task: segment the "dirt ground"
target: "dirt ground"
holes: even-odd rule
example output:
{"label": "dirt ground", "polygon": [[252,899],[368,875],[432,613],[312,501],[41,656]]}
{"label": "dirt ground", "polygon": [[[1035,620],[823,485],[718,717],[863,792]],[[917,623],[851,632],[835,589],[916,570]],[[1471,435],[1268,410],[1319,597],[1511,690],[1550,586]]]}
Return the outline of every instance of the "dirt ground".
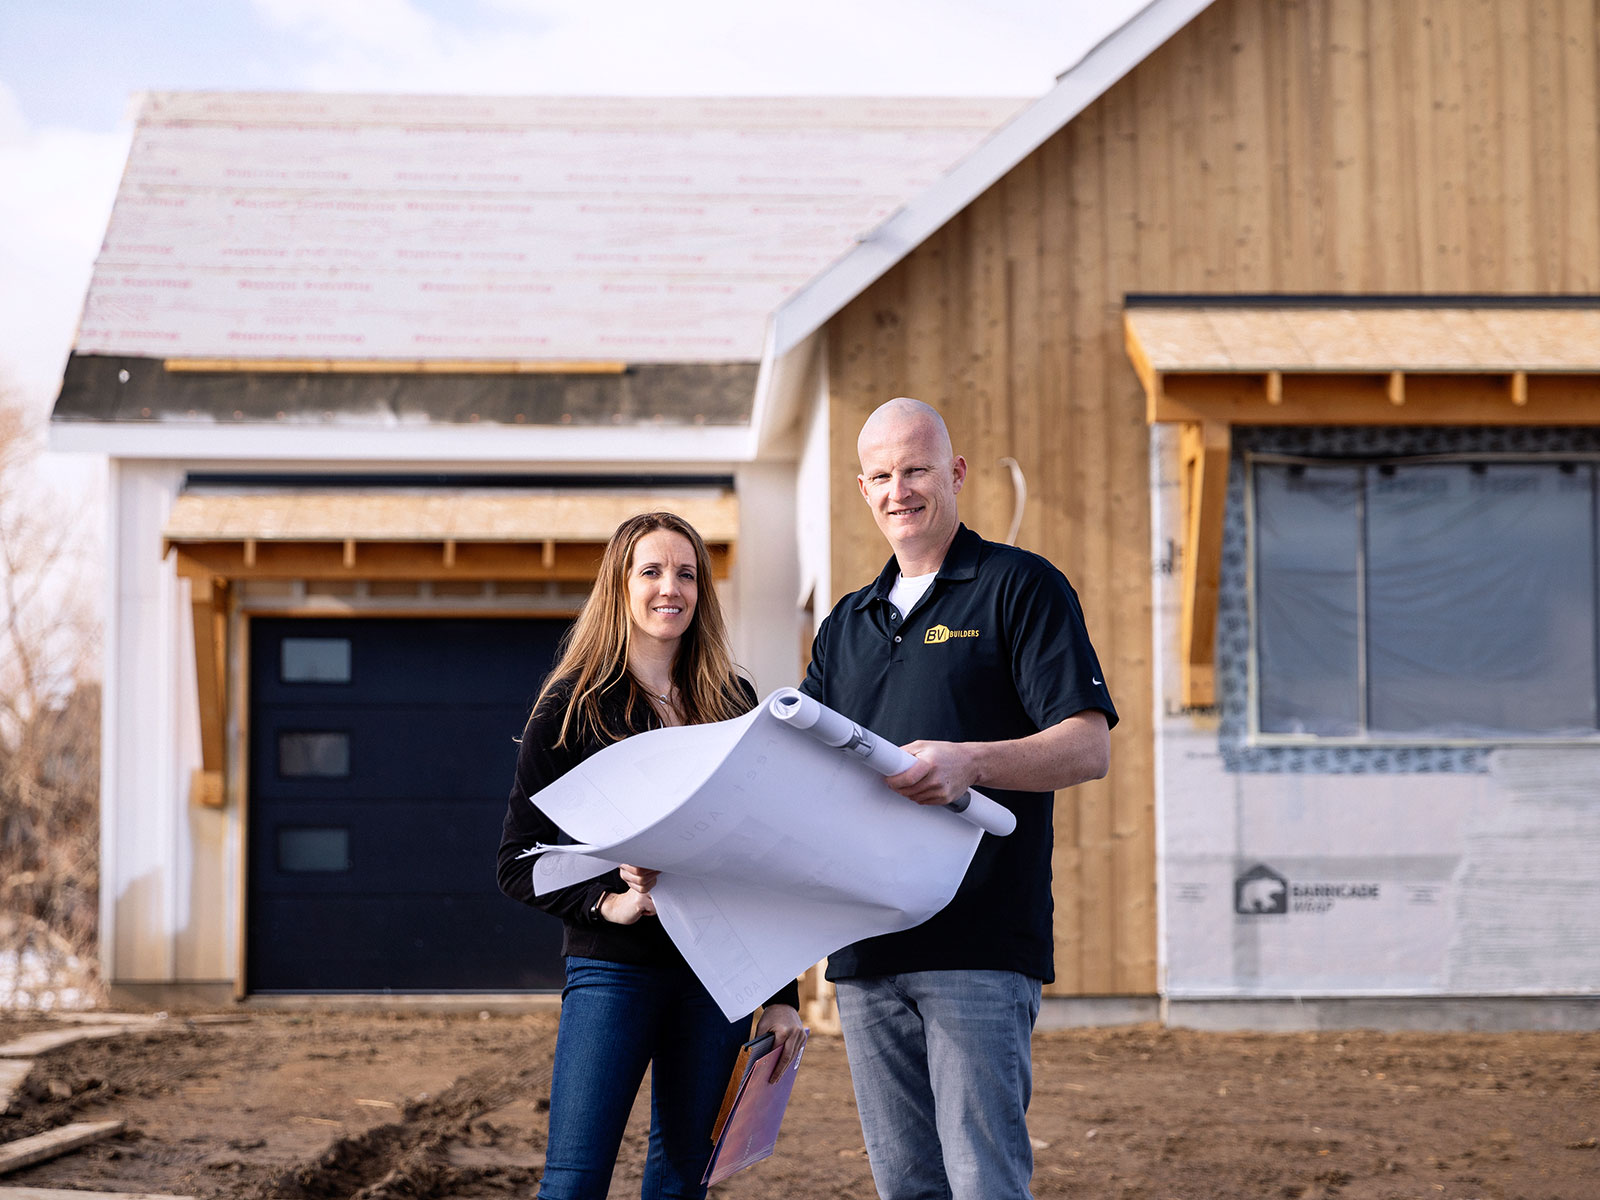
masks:
{"label": "dirt ground", "polygon": [[[1358,1032],[1291,1035],[1211,1034],[1138,1026],[1040,1033],[1035,1040],[1035,1092],[1029,1121],[1036,1145],[1035,1196],[1157,1200],[1228,1197],[1505,1200],[1600,1200],[1600,1034],[1431,1034]],[[532,1197],[539,1178],[555,1014],[252,1012],[233,1017],[172,1014],[158,1028],[44,1053],[0,1122],[0,1143],[76,1120],[122,1119],[127,1129],[116,1137],[0,1178],[3,1186],[291,1200]],[[713,1189],[713,1197],[770,1200],[873,1197],[840,1039],[812,1036],[776,1155]],[[611,1195],[637,1196],[645,1112],[637,1106]],[[55,1024],[0,1014],[0,1042]]]}

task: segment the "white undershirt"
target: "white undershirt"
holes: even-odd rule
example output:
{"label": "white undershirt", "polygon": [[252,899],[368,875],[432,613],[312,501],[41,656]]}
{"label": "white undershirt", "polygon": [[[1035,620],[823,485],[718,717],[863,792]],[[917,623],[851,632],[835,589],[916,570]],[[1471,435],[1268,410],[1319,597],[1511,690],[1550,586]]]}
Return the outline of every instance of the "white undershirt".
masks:
{"label": "white undershirt", "polygon": [[937,571],[909,578],[902,573],[898,575],[888,597],[890,601],[904,618],[926,592],[936,577]]}

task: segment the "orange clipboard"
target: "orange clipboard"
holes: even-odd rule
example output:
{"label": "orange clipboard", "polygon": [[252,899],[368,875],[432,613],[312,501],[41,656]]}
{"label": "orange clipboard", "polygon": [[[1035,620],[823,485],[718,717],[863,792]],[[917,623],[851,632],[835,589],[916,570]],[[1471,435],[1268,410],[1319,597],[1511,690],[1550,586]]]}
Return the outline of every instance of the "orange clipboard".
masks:
{"label": "orange clipboard", "polygon": [[715,1146],[701,1183],[714,1184],[773,1153],[809,1032],[802,1028],[793,1060],[775,1083],[769,1076],[780,1051],[770,1033],[744,1044],[737,1059],[711,1136]]}

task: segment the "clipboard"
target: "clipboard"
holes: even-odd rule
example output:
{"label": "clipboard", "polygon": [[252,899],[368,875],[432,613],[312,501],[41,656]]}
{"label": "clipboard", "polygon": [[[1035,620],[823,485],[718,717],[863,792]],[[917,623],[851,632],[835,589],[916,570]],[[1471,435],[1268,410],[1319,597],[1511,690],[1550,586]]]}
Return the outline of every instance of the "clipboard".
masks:
{"label": "clipboard", "polygon": [[778,1050],[773,1035],[769,1033],[742,1046],[712,1132],[714,1148],[701,1182],[708,1185],[717,1183],[744,1168],[772,1155],[809,1032],[802,1028],[793,1060],[775,1083],[769,1080]]}

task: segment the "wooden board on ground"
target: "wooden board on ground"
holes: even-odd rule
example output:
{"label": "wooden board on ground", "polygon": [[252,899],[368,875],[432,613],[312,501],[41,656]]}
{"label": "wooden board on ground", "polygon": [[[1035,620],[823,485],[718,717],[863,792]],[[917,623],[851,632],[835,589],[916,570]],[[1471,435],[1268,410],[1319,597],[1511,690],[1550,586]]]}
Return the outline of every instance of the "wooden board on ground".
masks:
{"label": "wooden board on ground", "polygon": [[0,1046],[0,1059],[11,1058],[30,1058],[42,1053],[82,1040],[111,1037],[155,1028],[154,1023],[147,1025],[120,1024],[114,1025],[78,1026],[54,1030],[46,1030],[27,1035]]}
{"label": "wooden board on ground", "polygon": [[111,1137],[123,1130],[125,1123],[119,1120],[94,1122],[76,1122],[39,1134],[0,1145],[0,1174],[8,1173],[65,1153],[96,1141]]}
{"label": "wooden board on ground", "polygon": [[92,1010],[52,1010],[48,1014],[50,1020],[64,1024],[95,1025],[111,1025],[115,1024],[144,1026],[160,1024],[168,1019],[163,1013],[145,1013]]}

